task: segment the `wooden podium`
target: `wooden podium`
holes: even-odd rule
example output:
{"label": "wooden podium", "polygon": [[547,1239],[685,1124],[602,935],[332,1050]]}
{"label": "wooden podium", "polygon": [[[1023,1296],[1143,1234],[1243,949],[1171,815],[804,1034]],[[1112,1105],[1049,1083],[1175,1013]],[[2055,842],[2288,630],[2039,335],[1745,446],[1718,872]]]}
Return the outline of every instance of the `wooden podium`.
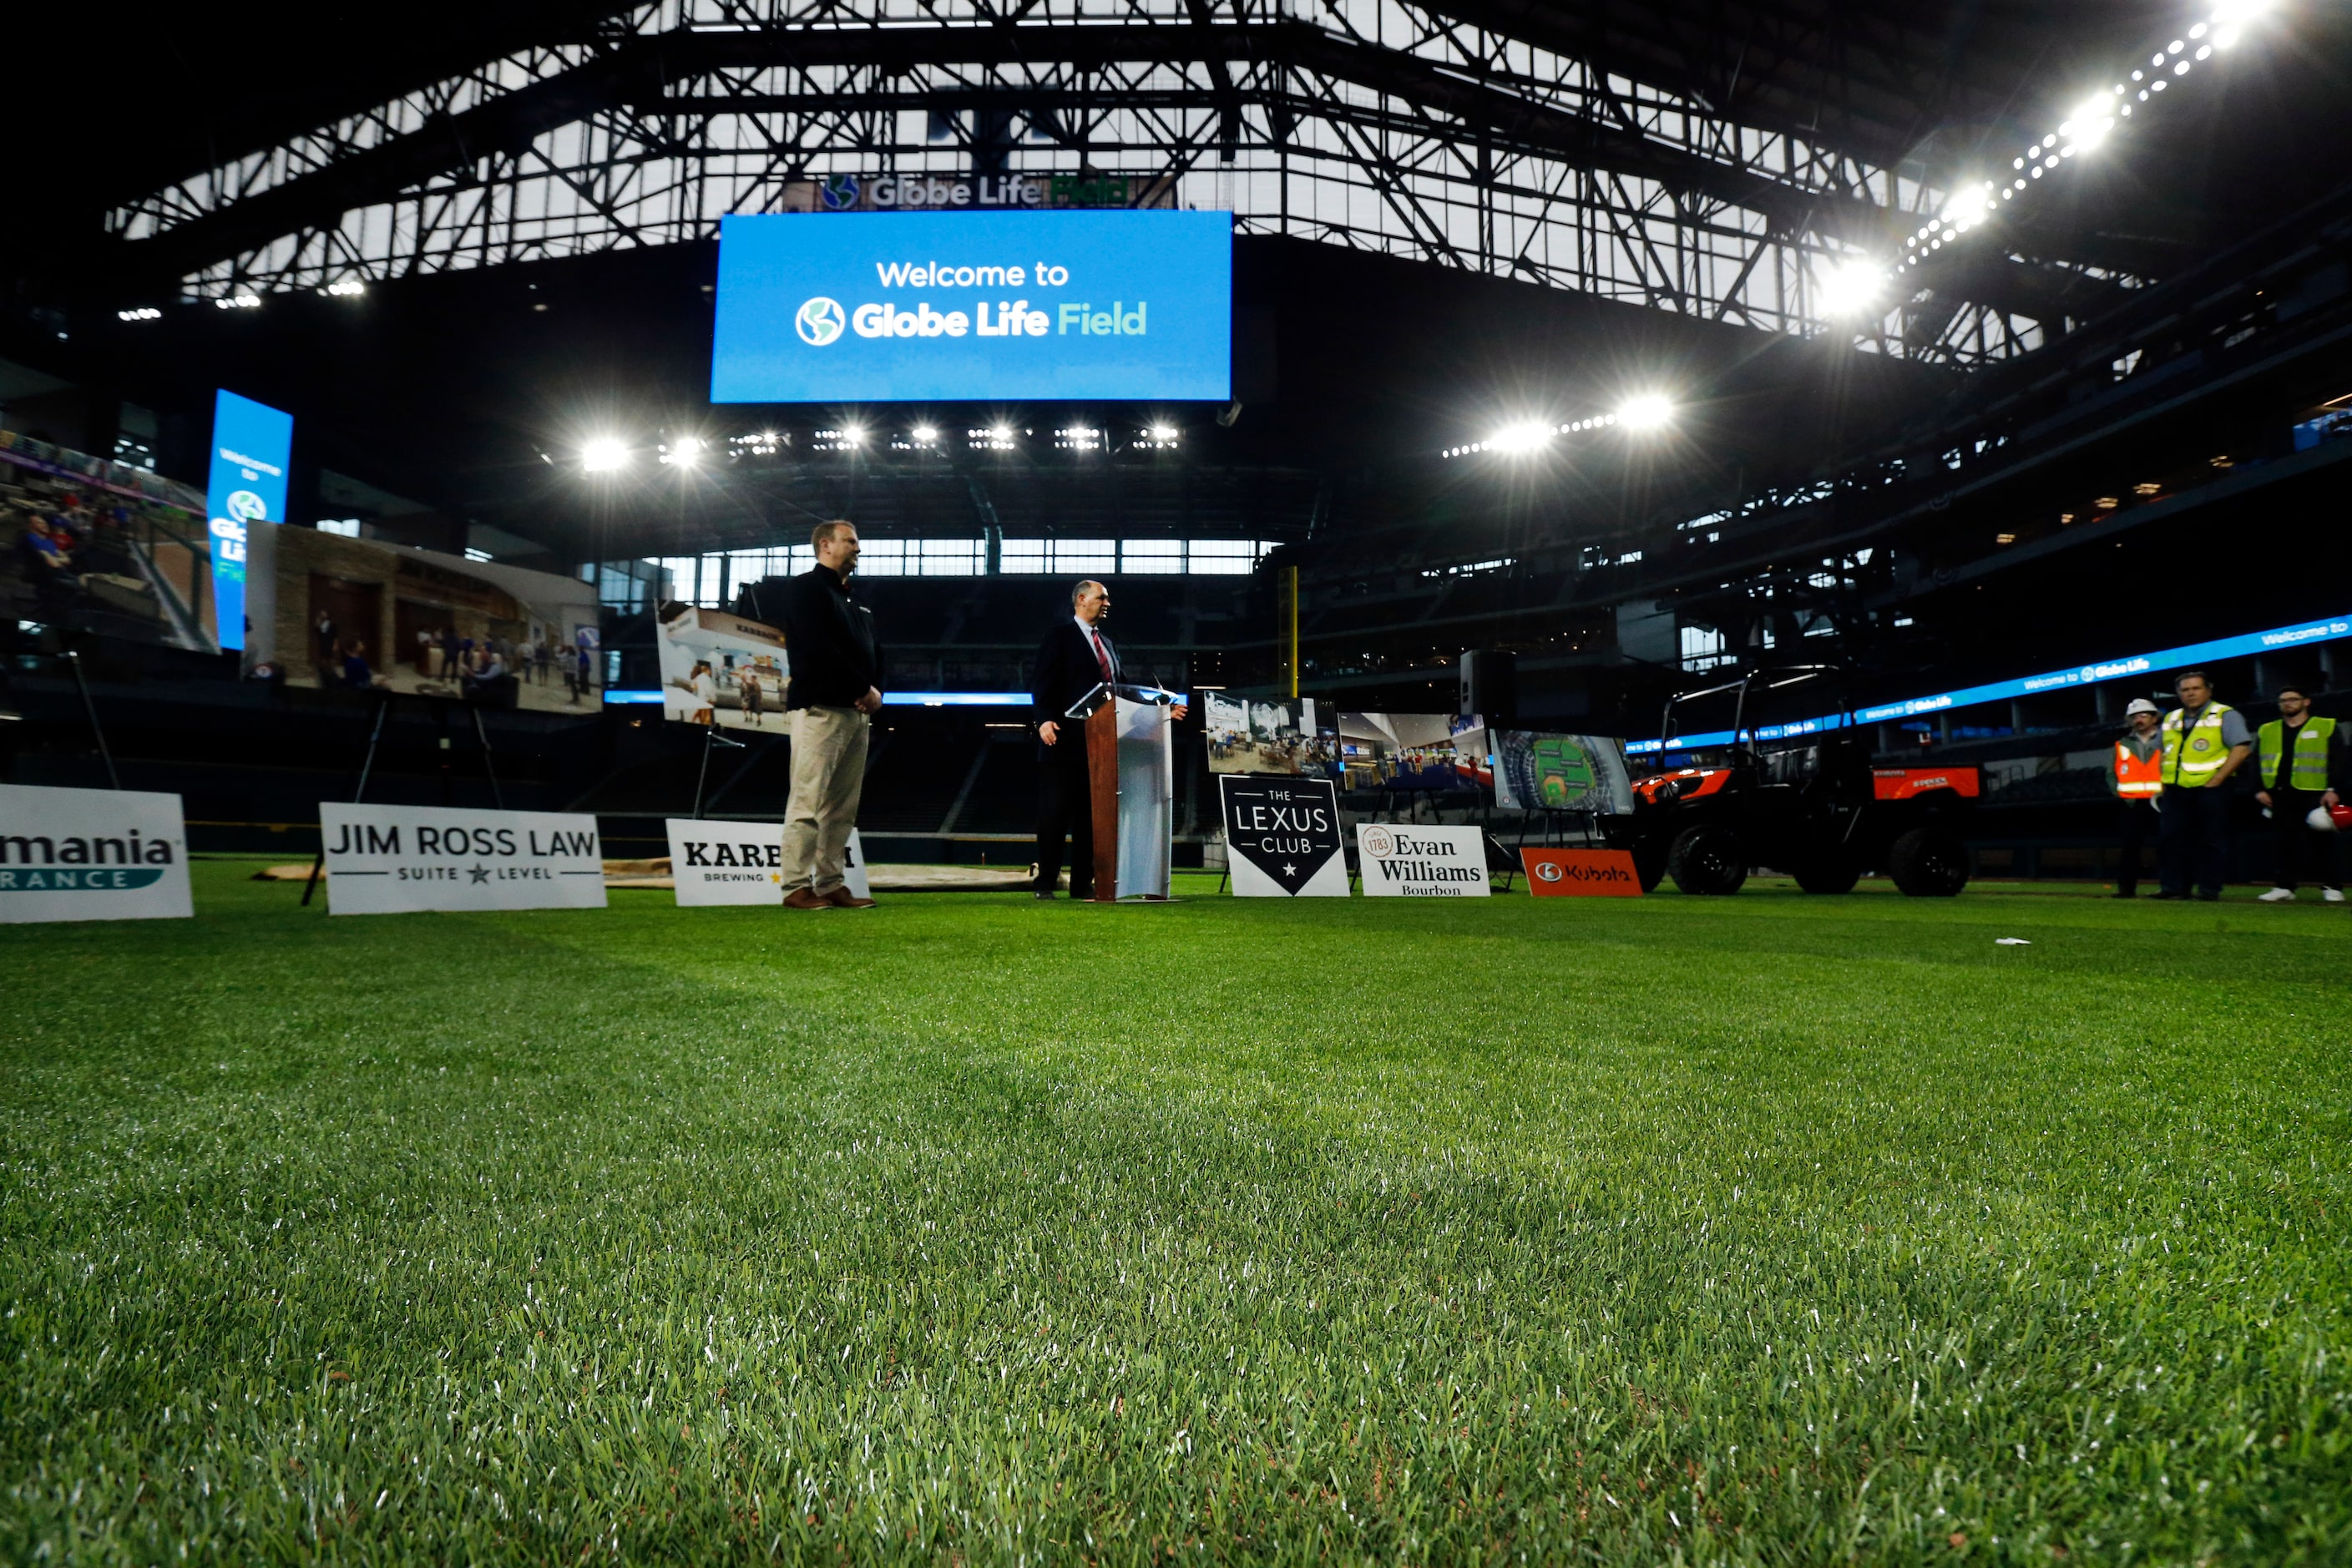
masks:
{"label": "wooden podium", "polygon": [[1070,708],[1064,717],[1085,722],[1090,790],[1095,901],[1130,900],[1166,901],[1170,896],[1172,839],[1172,744],[1169,710],[1179,699],[1147,687],[1098,685]]}

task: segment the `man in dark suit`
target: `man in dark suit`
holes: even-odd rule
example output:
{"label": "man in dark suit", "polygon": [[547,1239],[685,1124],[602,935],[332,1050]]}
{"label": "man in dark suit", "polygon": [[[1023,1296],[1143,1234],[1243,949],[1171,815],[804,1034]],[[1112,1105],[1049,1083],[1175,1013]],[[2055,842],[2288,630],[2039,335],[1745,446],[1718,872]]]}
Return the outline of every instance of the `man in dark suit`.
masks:
{"label": "man in dark suit", "polygon": [[1057,622],[1039,646],[1032,683],[1033,714],[1041,745],[1036,877],[1032,890],[1037,899],[1052,899],[1059,878],[1065,834],[1070,838],[1070,892],[1074,900],[1092,898],[1093,874],[1091,796],[1085,722],[1064,718],[1070,706],[1098,684],[1123,684],[1127,679],[1118,651],[1102,630],[1111,603],[1106,586],[1087,579],[1073,587],[1071,617]]}

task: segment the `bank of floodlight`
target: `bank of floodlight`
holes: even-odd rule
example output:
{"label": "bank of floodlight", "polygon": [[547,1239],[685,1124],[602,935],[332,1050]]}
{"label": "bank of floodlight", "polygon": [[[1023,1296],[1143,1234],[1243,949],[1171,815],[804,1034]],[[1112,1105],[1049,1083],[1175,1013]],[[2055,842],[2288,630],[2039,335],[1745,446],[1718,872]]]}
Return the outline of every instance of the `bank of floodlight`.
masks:
{"label": "bank of floodlight", "polygon": [[615,437],[595,437],[584,443],[581,450],[581,463],[583,470],[589,473],[616,472],[627,465],[629,454],[626,443]]}
{"label": "bank of floodlight", "polygon": [[912,440],[919,446],[930,446],[938,443],[939,432],[936,427],[929,425],[921,425],[914,427],[910,433]]}
{"label": "bank of floodlight", "polygon": [[1550,425],[1526,421],[1507,426],[1486,440],[1464,444],[1441,450],[1440,457],[1448,459],[1488,452],[1520,454],[1546,446],[1554,436],[1570,436],[1616,426],[1621,421],[1618,414],[1591,416],[1577,420]]}
{"label": "bank of floodlight", "polygon": [[2032,183],[2058,171],[2067,159],[2096,151],[2133,112],[2136,104],[2147,104],[2216,53],[2240,41],[2246,25],[2271,8],[2273,0],[2219,0],[2208,16],[2152,52],[2123,79],[2081,101],[2054,130],[2026,145],[2013,159],[2007,177],[2000,181],[1971,182],[1956,190],[1942,210],[1907,238],[1902,269],[1914,268],[2028,190]]}
{"label": "bank of floodlight", "polygon": [[1644,394],[1630,398],[1617,410],[1616,422],[1632,431],[1647,431],[1658,429],[1670,423],[1674,415],[1674,405],[1668,398],[1660,394]]}
{"label": "bank of floodlight", "polygon": [[1882,298],[1887,279],[1884,268],[1865,258],[1853,258],[1822,266],[1816,272],[1815,300],[1820,315],[1832,319],[1861,316],[1869,313]]}
{"label": "bank of floodlight", "polygon": [[698,463],[706,449],[706,444],[701,438],[691,436],[681,436],[662,446],[658,453],[658,459],[662,464],[683,468],[692,467]]}

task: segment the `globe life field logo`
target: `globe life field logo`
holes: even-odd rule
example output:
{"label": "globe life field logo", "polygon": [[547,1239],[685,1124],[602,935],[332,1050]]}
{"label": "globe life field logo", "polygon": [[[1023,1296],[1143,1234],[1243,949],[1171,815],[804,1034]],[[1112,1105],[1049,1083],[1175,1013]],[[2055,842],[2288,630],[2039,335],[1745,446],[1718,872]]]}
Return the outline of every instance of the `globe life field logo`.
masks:
{"label": "globe life field logo", "polygon": [[828,297],[820,296],[810,299],[801,306],[795,317],[795,327],[802,339],[813,346],[821,347],[829,345],[840,337],[845,325],[845,315],[839,302]]}

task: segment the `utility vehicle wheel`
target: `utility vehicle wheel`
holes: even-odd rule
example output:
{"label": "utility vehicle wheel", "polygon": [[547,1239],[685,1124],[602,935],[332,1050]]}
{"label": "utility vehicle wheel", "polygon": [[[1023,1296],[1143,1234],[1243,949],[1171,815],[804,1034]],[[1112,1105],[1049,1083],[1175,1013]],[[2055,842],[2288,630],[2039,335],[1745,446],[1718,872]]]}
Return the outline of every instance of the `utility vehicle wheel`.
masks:
{"label": "utility vehicle wheel", "polygon": [[1887,857],[1887,872],[1900,892],[1912,897],[1953,897],[1962,890],[1970,878],[1969,855],[1963,841],[1948,830],[1922,826],[1903,834],[1894,841]]}
{"label": "utility vehicle wheel", "polygon": [[1746,853],[1737,835],[1727,828],[1712,826],[1696,826],[1685,830],[1675,839],[1667,859],[1667,871],[1682,893],[1696,895],[1727,895],[1738,892],[1748,874]]}
{"label": "utility vehicle wheel", "polygon": [[1791,874],[1801,889],[1810,894],[1833,895],[1850,893],[1860,878],[1861,868],[1853,857],[1840,847],[1809,852],[1791,867]]}
{"label": "utility vehicle wheel", "polygon": [[1641,891],[1645,895],[1654,891],[1666,872],[1668,857],[1668,845],[1661,838],[1651,837],[1637,842],[1631,851]]}

